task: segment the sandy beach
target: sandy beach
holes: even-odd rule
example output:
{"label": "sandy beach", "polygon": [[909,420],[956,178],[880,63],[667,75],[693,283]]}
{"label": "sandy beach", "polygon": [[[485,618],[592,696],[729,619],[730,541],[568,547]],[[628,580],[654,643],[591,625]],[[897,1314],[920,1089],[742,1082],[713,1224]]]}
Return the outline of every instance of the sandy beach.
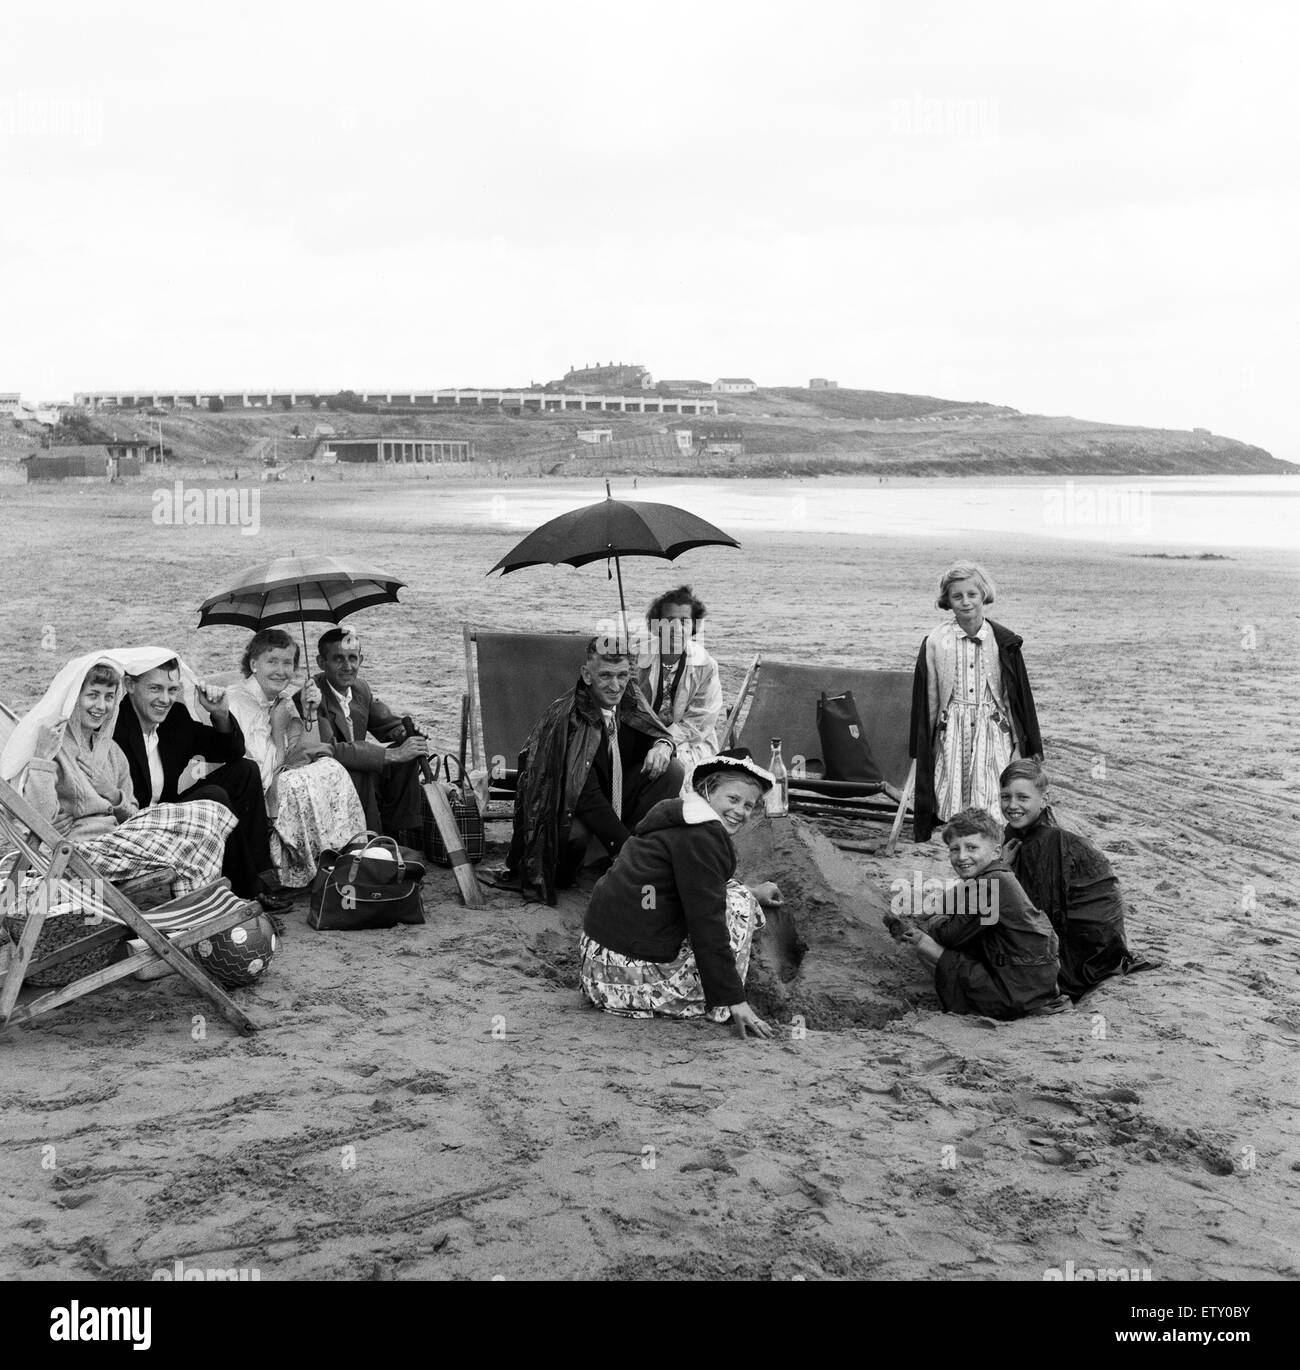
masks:
{"label": "sandy beach", "polygon": [[[630,606],[685,580],[709,603],[708,640],[732,698],[751,655],[910,671],[921,639],[939,620],[932,589],[947,560],[969,554],[991,568],[1001,592],[990,616],[1022,633],[1061,816],[1110,855],[1130,903],[1129,943],[1165,960],[1162,969],[1103,985],[1070,1014],[1012,1024],[942,1015],[925,975],[880,927],[892,880],[946,871],[941,846],[904,841],[895,857],[835,847],[845,836],[800,818],[761,821],[743,835],[744,874],[781,883],[792,924],[771,927],[754,972],[755,996],[784,1025],[773,1042],[743,1044],[716,1025],[618,1021],[583,1006],[574,977],[584,891],[570,891],[554,909],[492,891],[486,912],[463,909],[445,870],[426,882],[426,925],[357,936],[313,933],[297,903],[269,975],[237,996],[265,1028],[245,1039],[211,1016],[176,983],[111,988],[1,1038],[0,1190],[10,1217],[0,1238],[0,1272],[10,1279],[143,1278],[172,1265],[256,1269],[262,1278],[658,1278],[1038,1280],[1066,1264],[1148,1271],[1150,1280],[1300,1277],[1300,1155],[1295,1066],[1300,1040],[1300,950],[1295,851],[1300,745],[1291,716],[1300,681],[1296,558],[1285,550],[1215,547],[1227,560],[1144,560],[1131,547],[1006,536],[867,537],[747,531],[742,547],[624,564]],[[401,603],[354,617],[377,690],[454,741],[465,679],[460,625],[584,630],[617,603],[601,565],[484,577],[519,533],[451,522],[404,504],[397,484],[266,489],[259,528],[155,526],[144,487],[2,490],[6,702],[22,712],[74,654],[119,644],[166,643],[200,671],[232,671],[247,632],[196,628],[198,602],[244,565],[289,553],[337,548],[390,568],[409,582]],[[807,945],[796,977],[781,979],[780,939],[796,935]],[[858,843],[884,842],[881,825],[864,824]]]}

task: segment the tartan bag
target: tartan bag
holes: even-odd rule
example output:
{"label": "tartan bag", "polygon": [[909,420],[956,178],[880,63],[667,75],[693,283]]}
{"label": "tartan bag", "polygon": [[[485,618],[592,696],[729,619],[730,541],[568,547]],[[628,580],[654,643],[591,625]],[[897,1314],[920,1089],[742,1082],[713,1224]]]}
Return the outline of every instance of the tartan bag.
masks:
{"label": "tartan bag", "polygon": [[[442,759],[443,780],[438,780],[436,764],[433,768],[434,783],[443,785],[447,791],[450,805],[468,860],[476,864],[483,859],[486,849],[486,836],[484,819],[469,781],[464,765],[457,759],[459,778],[454,782],[450,776],[450,756],[444,755]],[[450,867],[451,863],[431,811],[426,802],[423,815],[423,851],[430,861],[441,866]]]}
{"label": "tartan bag", "polygon": [[409,861],[395,841],[368,831],[355,835],[338,851],[326,849],[320,855],[317,871],[311,885],[308,925],[317,930],[356,930],[386,928],[401,923],[424,923],[419,889],[425,874],[424,865]]}

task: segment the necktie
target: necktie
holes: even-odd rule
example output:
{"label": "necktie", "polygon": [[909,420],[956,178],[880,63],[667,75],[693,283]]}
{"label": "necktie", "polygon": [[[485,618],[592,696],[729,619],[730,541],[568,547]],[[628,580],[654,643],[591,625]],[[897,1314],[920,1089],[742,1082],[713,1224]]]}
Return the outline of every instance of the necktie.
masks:
{"label": "necktie", "polygon": [[607,738],[610,751],[611,773],[611,805],[615,816],[621,818],[623,791],[623,782],[621,756],[618,743],[617,716],[614,715],[607,720]]}
{"label": "necktie", "polygon": [[340,699],[342,728],[345,740],[349,742],[355,741],[353,726],[350,713],[351,696],[349,695]]}

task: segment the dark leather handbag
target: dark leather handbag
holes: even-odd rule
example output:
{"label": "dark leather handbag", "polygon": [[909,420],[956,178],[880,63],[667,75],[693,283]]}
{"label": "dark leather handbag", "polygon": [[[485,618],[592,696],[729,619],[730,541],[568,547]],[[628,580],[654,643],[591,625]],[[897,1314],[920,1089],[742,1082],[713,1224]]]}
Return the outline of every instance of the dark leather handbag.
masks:
{"label": "dark leather handbag", "polygon": [[319,930],[356,930],[385,928],[401,923],[424,923],[419,888],[426,872],[423,863],[408,861],[405,851],[393,840],[368,831],[356,835],[338,851],[327,849],[322,851],[310,895],[309,927]]}
{"label": "dark leather handbag", "polygon": [[[466,856],[471,863],[477,863],[483,859],[486,849],[486,836],[484,819],[462,763],[457,760],[459,776],[454,782],[450,775],[451,756],[444,755],[441,762],[443,774],[448,787],[449,804],[459,832]],[[451,866],[444,841],[438,830],[431,811],[426,803],[423,815],[423,843],[424,853],[430,861],[441,866]],[[442,784],[434,764],[434,783]]]}
{"label": "dark leather handbag", "polygon": [[817,707],[817,727],[824,757],[826,779],[864,783],[882,783],[884,778],[867,742],[852,692],[829,696],[822,692]]}

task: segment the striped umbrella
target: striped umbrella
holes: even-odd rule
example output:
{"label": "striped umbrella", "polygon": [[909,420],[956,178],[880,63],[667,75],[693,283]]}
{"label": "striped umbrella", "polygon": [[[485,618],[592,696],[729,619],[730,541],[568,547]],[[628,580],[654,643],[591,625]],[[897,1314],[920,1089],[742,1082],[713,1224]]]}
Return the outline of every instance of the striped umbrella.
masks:
{"label": "striped umbrella", "polygon": [[226,624],[248,627],[255,630],[297,621],[302,627],[304,659],[308,661],[305,627],[307,621],[340,623],[344,617],[374,605],[397,602],[397,590],[406,584],[389,573],[351,558],[318,555],[283,557],[245,569],[228,587],[218,591],[201,604],[199,627]]}

